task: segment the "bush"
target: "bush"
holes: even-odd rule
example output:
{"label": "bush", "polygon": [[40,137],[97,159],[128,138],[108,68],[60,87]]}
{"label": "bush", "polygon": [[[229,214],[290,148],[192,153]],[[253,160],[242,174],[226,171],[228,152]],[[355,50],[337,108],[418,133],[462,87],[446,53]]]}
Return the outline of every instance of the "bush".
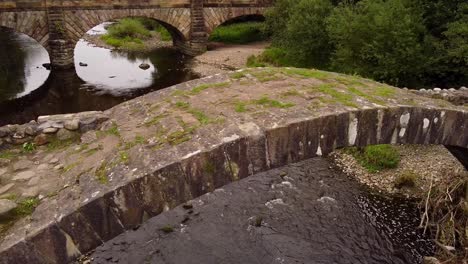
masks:
{"label": "bush", "polygon": [[357,74],[396,85],[417,85],[420,81],[426,68],[424,37],[426,32],[422,22],[422,14],[411,8],[406,4],[406,0],[364,0],[354,4],[342,4],[336,8],[327,20],[327,28],[331,40],[335,47],[331,58],[333,70],[350,74]]}
{"label": "bush", "polygon": [[404,171],[404,172],[397,176],[397,177],[394,182],[395,187],[399,189],[404,188],[402,187],[407,187],[411,188],[416,186],[416,182],[419,176],[415,173],[412,171]]}
{"label": "bush", "polygon": [[353,148],[346,149],[348,153],[354,156],[359,163],[370,172],[374,173],[382,170],[387,169],[396,168],[399,164],[400,160],[400,156],[397,150],[393,146],[389,145],[374,145],[372,146],[368,146],[363,149]]}
{"label": "bush", "polygon": [[129,18],[125,18],[120,20],[116,23],[112,25],[108,28],[108,32],[106,35],[116,38],[124,38],[129,37],[133,39],[139,38],[140,39],[146,39],[151,37],[151,32],[137,19]]}
{"label": "bush", "polygon": [[297,66],[295,62],[293,62],[291,56],[282,48],[271,47],[264,50],[263,53],[257,56],[250,56],[247,61],[247,67],[258,67],[273,66],[277,67],[284,66]]}
{"label": "bush", "polygon": [[264,29],[264,22],[244,22],[242,23],[238,23],[226,25],[222,25],[216,28],[212,33],[209,39],[211,41],[236,44],[244,44],[257,41],[266,40],[267,36]]}
{"label": "bush", "polygon": [[399,86],[407,86],[417,88],[424,86],[433,86],[445,87],[463,85],[468,81],[468,24],[468,4],[461,0],[374,0],[348,1],[330,0],[276,0],[274,6],[266,14],[266,31],[271,34],[273,47],[282,49],[286,53],[284,62],[291,66],[316,68],[354,74]]}
{"label": "bush", "polygon": [[110,26],[107,33],[100,37],[105,43],[114,47],[137,51],[142,49],[144,46],[142,41],[148,39],[154,34],[151,32],[159,32],[162,41],[168,41],[172,39],[171,34],[163,26],[153,19],[145,18],[125,18]]}

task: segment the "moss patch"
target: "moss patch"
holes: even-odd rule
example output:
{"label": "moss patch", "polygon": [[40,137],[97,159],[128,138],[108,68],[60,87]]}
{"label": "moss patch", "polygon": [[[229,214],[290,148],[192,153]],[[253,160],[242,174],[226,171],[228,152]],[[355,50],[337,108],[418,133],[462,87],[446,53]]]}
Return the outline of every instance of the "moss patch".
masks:
{"label": "moss patch", "polygon": [[312,87],[313,90],[317,90],[320,92],[330,96],[333,100],[326,103],[331,103],[334,101],[344,105],[356,108],[358,108],[358,106],[354,101],[354,96],[350,94],[336,90],[333,86],[333,84],[323,84],[318,86]]}
{"label": "moss patch", "polygon": [[108,165],[107,161],[103,161],[100,166],[100,167],[96,169],[95,174],[96,178],[101,184],[105,184],[108,183],[107,171],[107,165]]}
{"label": "moss patch", "polygon": [[395,168],[399,165],[400,159],[400,155],[397,150],[397,149],[390,145],[373,145],[362,148],[358,148],[354,147],[345,149],[347,153],[352,155],[360,164],[370,172],[373,173],[387,169]]}

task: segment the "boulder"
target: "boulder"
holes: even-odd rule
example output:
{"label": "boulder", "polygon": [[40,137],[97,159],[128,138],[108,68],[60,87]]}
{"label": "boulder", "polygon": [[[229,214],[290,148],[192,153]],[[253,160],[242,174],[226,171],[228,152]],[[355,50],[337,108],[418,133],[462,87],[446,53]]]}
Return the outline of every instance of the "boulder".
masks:
{"label": "boulder", "polygon": [[7,217],[13,210],[17,208],[17,204],[14,202],[10,200],[4,199],[0,199],[0,218]]}
{"label": "boulder", "polygon": [[72,139],[75,135],[75,133],[70,131],[66,129],[60,129],[57,133],[57,139],[61,140],[65,140]]}
{"label": "boulder", "polygon": [[139,65],[139,68],[145,70],[149,69],[150,67],[150,65],[146,63],[143,63]]}
{"label": "boulder", "polygon": [[53,134],[57,132],[58,130],[58,128],[53,127],[49,127],[44,129],[43,130],[42,132],[46,134]]}
{"label": "boulder", "polygon": [[48,70],[51,70],[51,64],[49,63],[45,63],[41,65],[43,66],[43,67]]}
{"label": "boulder", "polygon": [[49,141],[47,135],[43,134],[41,134],[37,135],[34,139],[34,143],[39,146],[47,144]]}
{"label": "boulder", "polygon": [[33,171],[30,170],[28,171],[21,172],[14,176],[12,180],[15,181],[28,181],[36,175],[37,174]]}
{"label": "boulder", "polygon": [[78,130],[79,128],[79,120],[77,119],[71,119],[73,120],[69,120],[64,123],[64,127],[69,130],[72,131]]}
{"label": "boulder", "polygon": [[11,189],[14,185],[13,183],[9,183],[11,184],[7,184],[1,187],[0,188],[0,195],[4,194],[5,193]]}

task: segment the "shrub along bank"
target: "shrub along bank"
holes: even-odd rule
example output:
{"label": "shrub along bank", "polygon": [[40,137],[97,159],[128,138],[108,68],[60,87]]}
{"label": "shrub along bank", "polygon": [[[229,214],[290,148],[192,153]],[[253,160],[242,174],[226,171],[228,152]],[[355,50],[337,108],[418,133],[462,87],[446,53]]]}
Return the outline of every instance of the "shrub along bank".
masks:
{"label": "shrub along bank", "polygon": [[443,87],[467,85],[468,81],[468,2],[461,0],[370,0],[352,1],[308,0],[277,0],[274,7],[266,13],[266,31],[272,35],[273,46],[262,55],[249,59],[249,65],[254,66],[267,64],[280,66],[310,67],[359,75],[402,87],[438,86]]}

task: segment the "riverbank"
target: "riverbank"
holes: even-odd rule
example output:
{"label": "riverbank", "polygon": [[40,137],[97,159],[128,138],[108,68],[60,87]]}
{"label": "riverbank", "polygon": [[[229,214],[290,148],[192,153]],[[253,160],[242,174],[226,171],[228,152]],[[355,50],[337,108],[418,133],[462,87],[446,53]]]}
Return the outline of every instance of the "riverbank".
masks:
{"label": "riverbank", "polygon": [[[141,41],[143,42],[138,47],[138,52],[149,52],[156,49],[161,48],[165,48],[172,47],[173,45],[172,41],[163,41],[159,33],[155,32],[152,32],[152,36],[149,38]],[[112,50],[118,50],[130,52],[135,52],[136,50],[127,48],[129,46],[115,47],[108,44],[102,39],[102,35],[90,34],[85,34],[82,39],[95,46]]]}
{"label": "riverbank", "polygon": [[[426,146],[420,145],[403,145],[394,147],[401,157],[400,163],[396,168],[383,170],[376,172],[370,172],[365,168],[350,154],[345,150],[339,150],[331,154],[330,156],[334,163],[338,167],[346,174],[355,178],[362,183],[380,192],[395,195],[401,195],[410,198],[424,199],[431,185],[431,181],[436,185],[448,186],[453,181],[464,177],[468,177],[468,174],[462,165],[446,148],[440,145],[430,145]],[[403,177],[409,180],[406,185],[400,183]]]}
{"label": "riverbank", "polygon": [[261,41],[248,44],[238,45],[240,44],[227,44],[211,42],[208,46],[208,51],[200,55],[196,56],[190,66],[194,72],[202,76],[207,76],[239,69],[245,68],[248,57],[254,55],[256,56],[262,53],[264,49],[270,45],[270,43],[266,41]]}

